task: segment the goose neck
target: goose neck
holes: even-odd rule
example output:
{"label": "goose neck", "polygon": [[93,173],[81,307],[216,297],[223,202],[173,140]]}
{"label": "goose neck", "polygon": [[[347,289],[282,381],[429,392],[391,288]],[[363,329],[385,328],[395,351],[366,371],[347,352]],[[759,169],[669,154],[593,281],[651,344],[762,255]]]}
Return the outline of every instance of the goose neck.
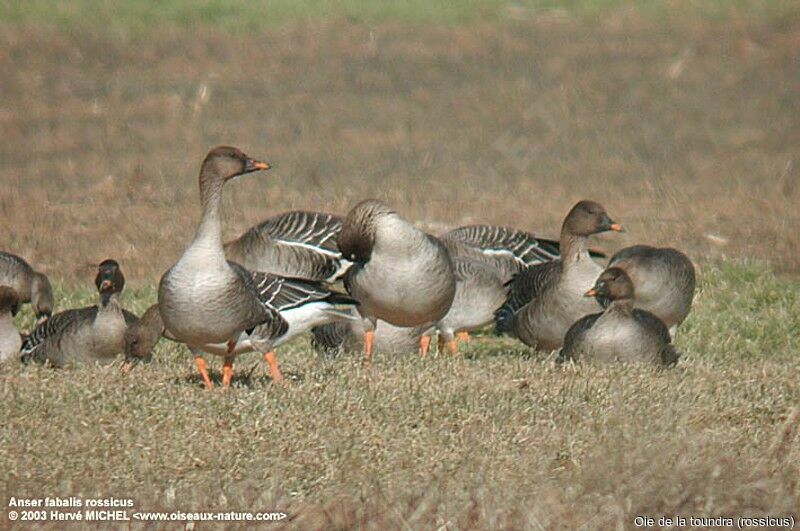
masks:
{"label": "goose neck", "polygon": [[587,237],[575,234],[563,227],[560,238],[560,253],[564,264],[568,264],[588,257]]}
{"label": "goose neck", "polygon": [[202,215],[201,220],[195,235],[194,241],[213,245],[222,249],[221,233],[222,231],[221,216],[220,211],[221,207],[222,189],[224,184],[222,180],[201,174],[200,183],[200,191],[202,210]]}

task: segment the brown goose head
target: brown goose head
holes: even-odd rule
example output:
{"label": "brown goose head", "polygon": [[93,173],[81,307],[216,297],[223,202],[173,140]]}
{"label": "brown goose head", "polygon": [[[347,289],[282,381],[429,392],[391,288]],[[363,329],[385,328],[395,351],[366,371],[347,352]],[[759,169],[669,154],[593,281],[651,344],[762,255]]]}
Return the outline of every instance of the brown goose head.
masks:
{"label": "brown goose head", "polygon": [[95,280],[95,284],[101,297],[101,301],[103,305],[107,304],[112,295],[121,293],[124,288],[125,280],[118,263],[112,259],[106,259],[98,265],[98,271]]}
{"label": "brown goose head", "polygon": [[205,181],[211,180],[224,182],[230,179],[249,173],[261,170],[267,170],[271,167],[268,163],[255,160],[247,155],[237,148],[229,146],[219,146],[210,150],[207,154],[201,166],[200,179],[201,187]]}
{"label": "brown goose head", "polygon": [[31,302],[35,312],[37,321],[36,322],[37,326],[47,320],[52,314],[54,304],[53,299],[52,287],[46,275],[37,272],[33,274],[31,286]]}
{"label": "brown goose head", "polygon": [[18,295],[14,289],[8,286],[0,286],[0,316],[6,313],[10,313],[12,317],[16,315],[19,309],[20,304]]}
{"label": "brown goose head", "polygon": [[628,301],[633,299],[634,295],[634,286],[631,280],[624,270],[614,267],[604,270],[596,281],[594,287],[587,291],[585,297],[596,297],[599,303],[605,308],[613,301]]}
{"label": "brown goose head", "polygon": [[128,326],[124,338],[124,349],[125,361],[122,370],[127,373],[135,364],[140,362],[149,363],[152,359],[152,352],[155,346],[162,336],[164,329],[163,321],[160,314],[158,304],[155,304],[148,308],[138,321]]}
{"label": "brown goose head", "polygon": [[562,231],[574,236],[586,237],[594,234],[611,230],[619,232],[623,230],[621,225],[613,221],[602,206],[595,201],[584,200],[577,203],[567,215],[563,224]]}
{"label": "brown goose head", "polygon": [[375,241],[377,228],[376,223],[383,216],[396,213],[388,205],[376,199],[367,199],[354,206],[349,212],[344,220],[337,238],[338,247],[344,258],[354,262],[365,263],[370,260]]}

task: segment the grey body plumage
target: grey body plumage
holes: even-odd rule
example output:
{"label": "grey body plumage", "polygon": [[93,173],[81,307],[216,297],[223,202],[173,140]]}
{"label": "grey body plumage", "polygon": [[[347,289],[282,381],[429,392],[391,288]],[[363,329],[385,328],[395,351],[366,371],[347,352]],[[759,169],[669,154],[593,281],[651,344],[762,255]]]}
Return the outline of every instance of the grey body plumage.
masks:
{"label": "grey body plumage", "polygon": [[571,326],[564,338],[564,345],[558,358],[559,361],[573,360],[594,363],[646,363],[662,366],[670,366],[677,362],[679,355],[671,343],[670,334],[665,324],[652,313],[634,307],[633,298],[635,291],[631,280],[620,268],[609,268],[601,274],[594,286],[586,295],[606,298],[607,304],[605,311],[584,316]]}

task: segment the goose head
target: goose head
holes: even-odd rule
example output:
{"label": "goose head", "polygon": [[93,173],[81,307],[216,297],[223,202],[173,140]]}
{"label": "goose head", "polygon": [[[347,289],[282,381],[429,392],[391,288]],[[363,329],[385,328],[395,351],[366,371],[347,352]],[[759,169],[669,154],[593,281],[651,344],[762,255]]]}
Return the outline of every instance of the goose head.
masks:
{"label": "goose head", "polygon": [[52,315],[53,307],[53,295],[51,285],[46,275],[36,272],[33,276],[31,286],[31,302],[36,315],[36,322],[37,326],[47,320]]}
{"label": "goose head", "polygon": [[603,271],[596,281],[594,287],[589,290],[585,293],[585,297],[595,297],[601,305],[605,308],[613,301],[621,301],[632,300],[634,296],[634,287],[631,280],[624,270],[616,267],[612,267]]}
{"label": "goose head", "polygon": [[622,233],[623,229],[621,225],[613,221],[607,213],[603,206],[596,202],[587,200],[584,200],[577,203],[571,210],[566,217],[563,225],[562,232],[566,232],[575,236],[585,237],[610,230]]}
{"label": "goose head", "polygon": [[112,295],[117,295],[123,291],[125,283],[125,279],[117,262],[112,259],[106,259],[98,265],[98,271],[95,280],[95,284],[101,297],[101,301],[106,304]]}
{"label": "goose head", "polygon": [[337,245],[344,258],[351,261],[365,263],[369,261],[375,244],[378,223],[387,216],[397,214],[387,204],[375,199],[368,199],[360,202],[351,209],[344,220],[337,238]]}
{"label": "goose head", "polygon": [[236,177],[249,173],[262,170],[267,170],[271,167],[268,163],[259,161],[250,157],[237,148],[229,146],[219,146],[210,150],[206,156],[201,166],[200,179],[201,187],[211,181],[223,183]]}
{"label": "goose head", "polygon": [[0,286],[0,315],[10,313],[12,317],[16,315],[19,309],[19,298],[15,290],[8,286]]}
{"label": "goose head", "polygon": [[164,329],[163,321],[160,314],[158,304],[154,304],[146,310],[139,320],[129,325],[124,336],[124,349],[125,361],[122,368],[123,372],[127,372],[136,364],[140,362],[149,363],[152,359],[152,353],[155,346],[162,336]]}

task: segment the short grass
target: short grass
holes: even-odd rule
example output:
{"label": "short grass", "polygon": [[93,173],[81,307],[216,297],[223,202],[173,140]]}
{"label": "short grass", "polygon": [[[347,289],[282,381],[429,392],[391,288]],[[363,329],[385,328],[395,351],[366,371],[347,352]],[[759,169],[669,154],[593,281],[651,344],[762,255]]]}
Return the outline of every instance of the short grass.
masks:
{"label": "short grass", "polygon": [[[152,362],[123,377],[118,366],[59,370],[8,364],[0,367],[0,399],[4,405],[0,430],[0,466],[6,479],[0,488],[0,500],[15,496],[113,496],[134,498],[138,510],[283,510],[291,516],[290,527],[306,529],[352,528],[584,528],[632,527],[635,516],[797,515],[800,498],[800,438],[797,411],[800,395],[800,283],[776,277],[762,266],[703,264],[694,310],[676,339],[685,356],[675,369],[659,371],[641,367],[555,367],[551,357],[535,354],[510,340],[481,335],[463,347],[463,356],[377,358],[372,370],[362,368],[358,354],[320,359],[303,340],[283,349],[279,357],[292,382],[283,386],[271,386],[264,364],[254,355],[241,356],[232,390],[204,391],[186,349],[162,340]],[[150,288],[126,294],[127,306],[141,310],[154,299]],[[72,305],[92,300],[88,290],[59,292]],[[211,361],[218,379],[220,362]],[[26,310],[19,323],[31,321]]]}
{"label": "short grass", "polygon": [[211,27],[236,32],[258,32],[268,28],[305,22],[344,19],[357,22],[376,23],[390,21],[417,24],[441,24],[522,19],[551,14],[559,16],[595,19],[619,12],[633,11],[655,18],[695,16],[714,19],[744,16],[770,20],[798,13],[797,4],[789,0],[716,0],[701,2],[686,0],[660,0],[644,2],[629,0],[408,0],[399,1],[349,0],[184,0],[119,2],[107,0],[77,0],[66,2],[55,0],[1,0],[0,5],[0,23],[58,27],[91,32],[121,34],[150,34],[154,29]]}
{"label": "short grass", "polygon": [[[433,232],[468,223],[509,224],[554,237],[568,207],[581,198],[598,199],[628,231],[594,242],[609,251],[638,242],[678,246],[700,265],[700,286],[694,311],[677,340],[686,357],[676,369],[659,373],[638,368],[560,368],[513,342],[484,336],[466,346],[463,358],[382,358],[367,372],[356,356],[320,360],[302,341],[281,351],[282,368],[298,377],[287,387],[271,387],[263,364],[251,355],[238,362],[236,386],[229,392],[204,392],[184,349],[163,342],[154,363],[122,378],[117,366],[59,371],[9,365],[0,368],[2,500],[11,495],[132,496],[140,509],[286,509],[296,528],[631,528],[633,514],[782,514],[799,507],[797,425],[798,375],[800,137],[798,17],[757,15],[785,2],[647,2],[674,7],[666,17],[653,17],[623,2],[600,3],[601,17],[572,16],[583,4],[520,3],[454,25],[428,10],[430,23],[338,16],[275,27],[271,18],[237,14],[267,4],[226,2],[229,22],[195,23],[170,2],[135,39],[131,13],[154,3],[2,2],[0,67],[0,247],[24,256],[49,275],[58,290],[58,309],[89,303],[92,272],[102,258],[117,258],[129,281],[124,300],[138,313],[153,301],[157,278],[182,252],[198,218],[196,171],[209,146],[231,143],[273,163],[273,170],[240,180],[225,191],[226,238],[277,212],[300,207],[342,213],[363,197],[377,196]],[[708,5],[732,7],[728,17],[696,15]]]}

